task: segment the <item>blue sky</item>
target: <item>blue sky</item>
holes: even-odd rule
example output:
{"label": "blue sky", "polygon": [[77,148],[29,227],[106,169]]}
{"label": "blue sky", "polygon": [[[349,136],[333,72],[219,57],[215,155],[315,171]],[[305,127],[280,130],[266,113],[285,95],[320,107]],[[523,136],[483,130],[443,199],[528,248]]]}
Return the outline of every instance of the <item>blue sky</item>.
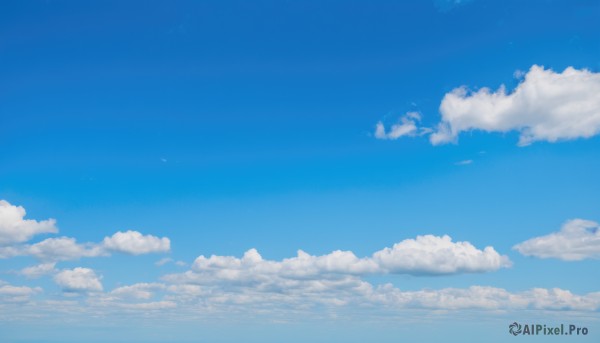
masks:
{"label": "blue sky", "polygon": [[590,328],[589,336],[554,338],[566,342],[596,342],[600,329],[600,292],[597,274],[600,252],[599,213],[600,137],[600,4],[596,1],[432,1],[212,1],[144,2],[10,1],[0,4],[0,218],[0,335],[8,342],[155,342],[347,342],[416,340],[424,342],[505,342],[509,323],[571,323]]}

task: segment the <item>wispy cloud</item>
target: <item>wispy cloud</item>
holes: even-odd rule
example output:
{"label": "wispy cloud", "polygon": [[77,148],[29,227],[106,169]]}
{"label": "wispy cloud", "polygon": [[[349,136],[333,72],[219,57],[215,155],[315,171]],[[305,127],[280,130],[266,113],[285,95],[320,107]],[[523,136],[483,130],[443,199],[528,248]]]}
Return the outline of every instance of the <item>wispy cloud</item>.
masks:
{"label": "wispy cloud", "polygon": [[597,222],[580,219],[575,219],[567,221],[561,228],[560,231],[543,236],[532,238],[514,246],[514,249],[524,255],[542,258],[555,258],[568,261],[574,261],[586,259],[596,259],[600,258],[600,226]]}
{"label": "wispy cloud", "polygon": [[455,165],[461,166],[468,165],[473,163],[473,160],[469,159],[468,160],[464,160],[456,162]]}
{"label": "wispy cloud", "polygon": [[430,128],[418,127],[418,124],[421,120],[421,114],[417,112],[408,112],[399,118],[398,123],[391,125],[389,131],[387,131],[382,121],[379,121],[376,125],[374,134],[375,138],[383,140],[395,140],[405,136],[412,136],[423,135],[431,132]]}

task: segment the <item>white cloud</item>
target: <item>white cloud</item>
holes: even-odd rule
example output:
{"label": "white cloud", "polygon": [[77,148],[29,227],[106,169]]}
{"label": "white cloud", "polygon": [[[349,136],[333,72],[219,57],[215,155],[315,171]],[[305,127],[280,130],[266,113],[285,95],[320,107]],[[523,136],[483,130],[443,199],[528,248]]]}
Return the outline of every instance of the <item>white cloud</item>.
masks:
{"label": "white cloud", "polygon": [[519,145],[527,145],[536,141],[545,141],[552,142],[591,137],[600,133],[600,75],[585,69],[579,70],[570,67],[559,73],[534,64],[525,75],[524,79],[512,93],[507,94],[504,85],[494,92],[487,88],[471,92],[465,87],[457,88],[445,95],[440,106],[442,120],[430,138],[431,144],[441,144],[456,141],[461,131],[482,130],[488,132],[501,132],[516,131],[520,133]]}
{"label": "white cloud", "polygon": [[116,232],[113,236],[104,238],[102,245],[105,249],[129,254],[136,255],[151,253],[159,253],[168,252],[170,249],[170,242],[169,238],[165,237],[160,238],[152,235],[143,235],[136,231],[129,231],[123,232]]}
{"label": "white cloud", "polygon": [[56,263],[45,263],[41,264],[24,268],[18,273],[28,278],[33,279],[38,278],[42,276],[52,274],[57,271],[55,268]]}
{"label": "white cloud", "polygon": [[172,309],[177,307],[176,303],[172,301],[156,301],[158,302],[136,303],[128,303],[118,304],[119,307],[126,309],[142,311],[156,311],[168,309]]}
{"label": "white cloud", "polygon": [[461,166],[468,165],[472,164],[473,162],[473,160],[467,159],[469,160],[464,160],[456,162],[455,165]]}
{"label": "white cloud", "polygon": [[156,262],[155,263],[156,266],[161,267],[167,264],[172,263],[176,265],[177,266],[182,267],[187,265],[188,264],[183,261],[175,261],[174,259],[166,257],[161,259]]}
{"label": "white cloud", "polygon": [[391,248],[386,248],[373,254],[373,259],[382,269],[391,273],[424,274],[474,273],[492,271],[504,267],[509,267],[511,264],[508,257],[499,255],[491,246],[486,247],[481,251],[468,242],[455,242],[447,235],[440,237],[427,235],[419,236],[415,239],[408,239],[396,244]]}
{"label": "white cloud", "polygon": [[164,289],[166,287],[162,284],[156,283],[140,283],[132,285],[119,287],[110,292],[110,295],[123,299],[141,299],[145,300],[150,299],[154,296],[155,291]]}
{"label": "white cloud", "polygon": [[78,244],[74,238],[64,237],[60,237],[58,238],[50,238],[35,244],[27,246],[23,249],[23,254],[35,257],[43,261],[57,261],[74,260],[83,257],[96,257],[108,254],[99,246],[91,243],[82,244]]}
{"label": "white cloud", "polygon": [[562,227],[560,231],[543,236],[530,239],[514,246],[514,249],[527,256],[533,256],[541,258],[555,258],[570,261],[589,259],[596,259],[600,258],[600,227],[597,222],[580,219],[574,219],[566,222]]}
{"label": "white cloud", "polygon": [[165,265],[165,264],[173,262],[174,260],[171,258],[165,257],[167,258],[163,258],[156,262],[155,261],[155,265],[159,267]]}
{"label": "white cloud", "polygon": [[402,291],[388,284],[375,288],[371,300],[388,306],[392,305],[403,307],[449,310],[472,309],[495,310],[524,310],[528,309],[545,310],[562,310],[595,311],[600,308],[600,293],[596,292],[581,296],[558,288],[549,289],[537,288],[521,292],[512,293],[504,289],[500,288],[481,286],[472,286],[468,288],[448,288],[437,290]]}
{"label": "white cloud", "polygon": [[520,292],[510,292],[505,289],[486,286],[473,286],[466,288],[427,289],[412,291],[403,291],[390,284],[374,286],[356,276],[335,277],[324,275],[318,278],[298,278],[292,279],[257,277],[240,282],[237,278],[216,276],[219,280],[210,279],[211,275],[188,272],[183,274],[175,274],[165,277],[166,281],[176,283],[166,289],[174,295],[167,295],[166,299],[177,302],[184,308],[188,305],[195,306],[202,306],[200,310],[217,311],[222,310],[241,309],[277,313],[282,310],[287,311],[312,311],[323,306],[330,308],[351,307],[355,309],[376,308],[380,310],[400,311],[410,309],[447,310],[462,310],[469,309],[489,311],[530,310],[555,311],[597,311],[600,307],[600,292],[594,292],[583,295],[577,295],[559,288],[548,289],[536,288]]}
{"label": "white cloud", "polygon": [[209,257],[199,256],[194,262],[190,271],[182,274],[173,274],[166,277],[201,284],[229,283],[236,284],[253,284],[259,287],[271,287],[278,288],[296,283],[300,280],[315,280],[319,282],[326,280],[342,280],[350,276],[377,274],[397,274],[428,275],[466,273],[477,273],[493,271],[512,265],[508,258],[499,254],[490,246],[480,250],[468,242],[453,242],[449,236],[440,237],[427,235],[412,239],[408,239],[396,244],[391,248],[385,248],[376,252],[370,257],[360,258],[350,251],[335,251],[326,255],[314,256],[299,249],[297,256],[277,261],[263,259],[256,249],[249,249],[241,258],[213,255]]}
{"label": "white cloud", "polygon": [[34,288],[29,287],[25,286],[15,286],[7,284],[0,283],[0,303],[20,303],[29,301],[31,297],[36,294],[42,292],[42,289],[38,287]]}
{"label": "white cloud", "polygon": [[394,124],[391,126],[390,131],[386,133],[384,124],[380,120],[376,125],[374,136],[378,139],[382,139],[395,140],[401,137],[406,136],[413,136],[417,134],[418,130],[417,124],[421,119],[420,113],[414,112],[409,112],[400,118],[400,123]]}
{"label": "white cloud", "polygon": [[55,220],[51,219],[39,221],[28,219],[24,219],[26,212],[24,208],[20,206],[15,206],[4,200],[0,200],[0,245],[19,243],[27,241],[35,235],[45,233],[54,233],[58,232]]}
{"label": "white cloud", "polygon": [[167,237],[160,238],[150,235],[144,235],[136,231],[129,231],[125,232],[118,232],[110,237],[105,237],[101,243],[78,243],[75,238],[67,237],[49,238],[37,243],[4,247],[0,247],[0,258],[8,258],[18,256],[32,256],[42,261],[51,262],[74,260],[84,257],[89,257],[110,256],[110,252],[118,252],[136,255],[151,253],[169,252],[170,248],[170,241]]}
{"label": "white cloud", "polygon": [[92,269],[78,267],[71,270],[64,270],[55,275],[54,280],[65,292],[72,293],[83,292],[81,293],[90,292],[101,292],[103,289],[100,279]]}
{"label": "white cloud", "polygon": [[0,260],[17,256],[32,256],[47,263],[60,261],[73,260],[83,257],[109,256],[111,252],[118,252],[135,255],[168,252],[170,248],[170,240],[166,237],[161,238],[150,235],[144,235],[137,231],[118,232],[109,237],[105,237],[101,243],[77,243],[75,238],[66,237],[50,238],[34,244],[21,244],[37,234],[58,232],[54,218],[43,221],[25,220],[26,210],[20,206],[14,206],[4,200],[0,200]]}

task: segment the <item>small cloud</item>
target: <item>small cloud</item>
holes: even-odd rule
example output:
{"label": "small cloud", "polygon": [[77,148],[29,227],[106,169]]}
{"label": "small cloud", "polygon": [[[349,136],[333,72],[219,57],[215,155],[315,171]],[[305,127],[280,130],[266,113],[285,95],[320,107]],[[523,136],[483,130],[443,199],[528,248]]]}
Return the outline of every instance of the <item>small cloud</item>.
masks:
{"label": "small cloud", "polygon": [[469,159],[468,160],[464,160],[457,162],[454,163],[455,165],[460,166],[468,165],[473,163],[473,160]]}
{"label": "small cloud", "polygon": [[399,123],[393,124],[387,133],[383,122],[379,121],[376,125],[374,136],[378,139],[387,140],[395,140],[401,137],[406,136],[416,136],[419,130],[416,123],[421,121],[421,115],[417,112],[407,112],[404,116],[400,117]]}

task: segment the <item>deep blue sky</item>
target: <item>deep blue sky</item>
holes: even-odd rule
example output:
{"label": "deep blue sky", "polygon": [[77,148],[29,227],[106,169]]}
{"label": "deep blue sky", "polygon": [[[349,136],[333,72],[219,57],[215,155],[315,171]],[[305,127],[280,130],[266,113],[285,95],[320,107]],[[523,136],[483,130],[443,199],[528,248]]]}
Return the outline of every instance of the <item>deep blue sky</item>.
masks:
{"label": "deep blue sky", "polygon": [[[424,234],[448,235],[481,248],[490,245],[513,261],[514,267],[491,273],[428,277],[399,276],[373,277],[372,283],[390,282],[404,290],[487,285],[520,292],[534,287],[567,289],[578,294],[598,291],[597,260],[572,262],[526,258],[511,249],[516,243],[555,231],[568,219],[579,218],[600,221],[598,203],[600,166],[598,137],[554,143],[540,142],[527,147],[517,147],[518,133],[484,133],[477,131],[461,135],[459,143],[433,147],[426,137],[409,137],[390,142],[372,137],[378,120],[390,125],[409,110],[421,112],[423,125],[431,127],[441,120],[438,108],[444,95],[459,86],[497,88],[504,83],[509,90],[519,85],[514,71],[527,71],[534,63],[560,72],[567,67],[600,71],[600,5],[598,1],[513,1],[471,0],[455,6],[452,1],[3,1],[0,5],[0,198],[27,209],[29,219],[57,218],[60,235],[96,242],[118,230],[130,229],[171,238],[171,258],[191,264],[198,255],[240,255],[254,247],[266,258],[278,260],[295,255],[298,248],[319,256],[337,249],[350,250],[361,258],[401,240]],[[62,262],[61,268],[86,267],[101,271],[106,291],[123,284],[157,281],[166,272],[153,264],[163,256],[152,255]],[[0,279],[19,285],[42,286],[50,299],[60,292],[50,278],[28,281],[10,272],[36,263],[30,257],[0,260]],[[50,338],[62,340],[60,327],[48,330]],[[380,340],[393,342],[390,331],[382,330]],[[32,338],[14,329],[10,339]],[[506,332],[504,321],[489,326]],[[278,339],[254,332],[253,338]],[[72,337],[86,337],[83,328]],[[172,264],[164,268],[182,271]]]}

